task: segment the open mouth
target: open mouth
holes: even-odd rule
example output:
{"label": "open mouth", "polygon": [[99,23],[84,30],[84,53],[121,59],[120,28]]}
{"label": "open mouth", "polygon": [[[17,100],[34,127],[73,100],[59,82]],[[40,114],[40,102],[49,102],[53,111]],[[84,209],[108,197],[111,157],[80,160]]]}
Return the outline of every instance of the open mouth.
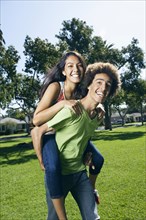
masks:
{"label": "open mouth", "polygon": [[72,74],[71,76],[75,78],[80,78],[80,75],[76,74]]}
{"label": "open mouth", "polygon": [[102,98],[104,97],[104,94],[101,92],[96,92],[96,94]]}

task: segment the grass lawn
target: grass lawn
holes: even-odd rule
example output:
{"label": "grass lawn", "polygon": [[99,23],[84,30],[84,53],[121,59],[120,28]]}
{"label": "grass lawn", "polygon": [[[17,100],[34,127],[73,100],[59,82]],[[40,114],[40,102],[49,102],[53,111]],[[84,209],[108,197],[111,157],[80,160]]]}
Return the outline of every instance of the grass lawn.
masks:
{"label": "grass lawn", "polygon": [[[146,144],[145,127],[143,126],[138,127],[132,126],[133,127],[117,128],[112,131],[97,131],[93,138],[93,142],[105,158],[105,162],[97,181],[97,189],[99,190],[101,203],[98,208],[102,220],[146,220],[146,205],[145,201],[146,197],[145,176],[145,171],[146,154],[145,156]],[[15,137],[12,139],[4,140],[0,140],[1,170],[1,209],[0,220],[46,220],[47,209],[45,200],[44,175],[40,169],[33,149],[31,145],[31,138],[21,138]],[[70,194],[69,194],[66,200],[66,204],[69,220],[81,220],[77,206],[72,198]]]}

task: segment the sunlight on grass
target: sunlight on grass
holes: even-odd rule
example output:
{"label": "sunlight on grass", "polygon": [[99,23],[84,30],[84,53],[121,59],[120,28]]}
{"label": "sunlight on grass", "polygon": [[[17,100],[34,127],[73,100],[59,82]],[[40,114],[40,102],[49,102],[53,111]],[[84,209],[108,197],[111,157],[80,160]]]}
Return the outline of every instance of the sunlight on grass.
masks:
{"label": "sunlight on grass", "polygon": [[104,216],[103,219],[120,220],[131,220],[135,219],[142,220],[146,219],[145,204],[144,200],[145,192],[145,151],[146,147],[145,143],[145,128],[143,127],[138,128],[134,127],[126,128],[119,128],[114,130],[110,132],[105,131],[105,139],[104,136],[104,132],[98,132],[94,135],[98,137],[98,141],[95,141],[96,138],[94,136],[94,143],[103,155],[104,155],[105,161],[102,171],[98,178],[97,187],[101,195],[101,204],[99,207],[100,216]]}
{"label": "sunlight on grass", "polygon": [[[99,206],[99,213],[101,217],[101,220],[146,220],[145,201],[145,161],[146,163],[145,152],[146,148],[145,127],[136,127],[121,128],[117,128],[112,131],[96,131],[92,141],[97,147],[105,158],[105,162],[101,172],[98,178],[96,186],[99,191],[101,203]],[[46,220],[47,210],[45,198],[44,179],[44,174],[40,169],[31,142],[30,138],[14,138],[10,140],[0,140],[1,162],[1,213],[0,220]],[[67,211],[69,220],[81,220],[78,208],[70,193],[66,200]]]}

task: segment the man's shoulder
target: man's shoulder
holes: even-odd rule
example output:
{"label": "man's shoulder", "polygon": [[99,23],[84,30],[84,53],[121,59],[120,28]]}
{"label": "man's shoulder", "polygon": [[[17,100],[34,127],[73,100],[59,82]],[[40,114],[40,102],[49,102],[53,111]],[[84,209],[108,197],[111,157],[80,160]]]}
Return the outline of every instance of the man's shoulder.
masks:
{"label": "man's shoulder", "polygon": [[61,114],[64,114],[64,116],[68,117],[69,115],[70,117],[75,115],[75,113],[71,107],[65,106],[60,110]]}

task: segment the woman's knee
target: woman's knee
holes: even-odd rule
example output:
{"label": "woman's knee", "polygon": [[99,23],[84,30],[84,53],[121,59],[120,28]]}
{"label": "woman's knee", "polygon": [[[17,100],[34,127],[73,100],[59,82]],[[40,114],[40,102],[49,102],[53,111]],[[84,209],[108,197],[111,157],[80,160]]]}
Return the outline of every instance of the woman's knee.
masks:
{"label": "woman's knee", "polygon": [[94,167],[95,168],[90,167],[90,173],[94,175],[95,175],[99,174],[101,169],[102,169],[104,162],[104,158],[101,154],[99,155],[97,156],[99,157],[94,157],[93,163]]}

